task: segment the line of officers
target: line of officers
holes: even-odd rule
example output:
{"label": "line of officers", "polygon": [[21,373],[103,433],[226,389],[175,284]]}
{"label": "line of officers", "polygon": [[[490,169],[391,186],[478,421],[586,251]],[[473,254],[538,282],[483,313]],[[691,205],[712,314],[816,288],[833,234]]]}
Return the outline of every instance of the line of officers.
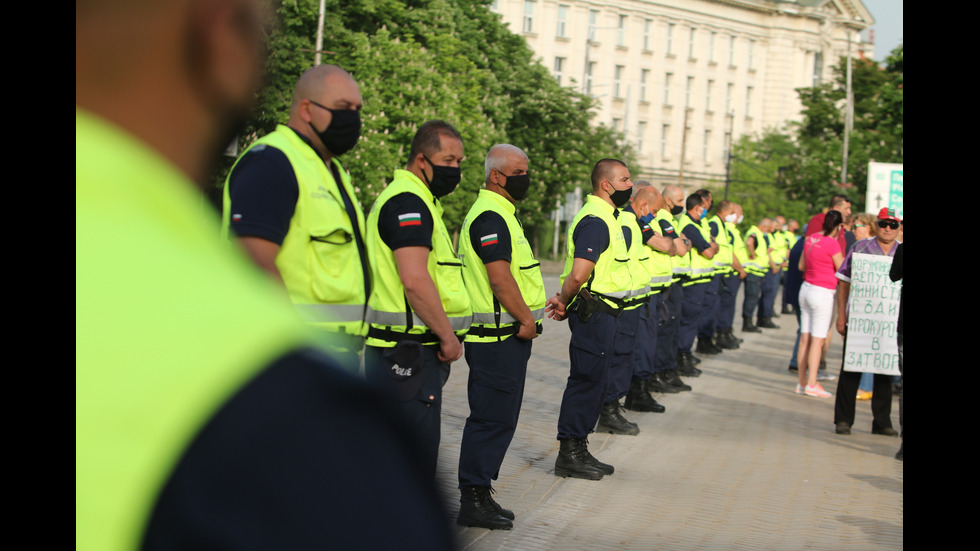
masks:
{"label": "line of officers", "polygon": [[[593,192],[568,229],[568,251],[559,293],[547,298],[541,273],[516,214],[515,204],[526,196],[531,184],[528,157],[518,146],[497,144],[485,156],[485,185],[463,222],[457,254],[443,219],[441,200],[460,183],[464,149],[462,136],[447,122],[435,120],[424,123],[413,137],[405,169],[397,169],[366,217],[359,206],[351,178],[338,159],[355,146],[360,136],[361,91],[351,75],[339,67],[324,64],[306,71],[296,84],[288,123],[256,141],[237,159],[225,185],[222,230],[239,241],[254,261],[281,282],[301,319],[325,333],[338,361],[356,373],[362,363],[366,379],[385,392],[423,451],[429,476],[435,476],[440,436],[441,394],[453,363],[465,354],[470,370],[467,388],[470,412],[463,431],[458,472],[461,497],[458,524],[509,530],[515,515],[492,499],[491,481],[496,478],[517,424],[532,341],[540,333],[544,316],[569,320],[571,368],[559,415],[556,475],[597,480],[615,471],[588,453],[587,435],[594,430],[637,435],[639,428],[622,417],[620,399],[626,396],[626,407],[639,411],[665,411],[649,393],[690,391],[677,374],[699,375],[690,347],[696,334],[738,347],[730,329],[738,281],[753,264],[735,226],[737,205],[723,201],[708,224],[710,197],[696,192],[684,202],[682,189],[669,185],[662,194],[647,184],[634,192],[627,165],[611,158],[599,161],[591,173]],[[715,298],[731,296],[731,304]]]}

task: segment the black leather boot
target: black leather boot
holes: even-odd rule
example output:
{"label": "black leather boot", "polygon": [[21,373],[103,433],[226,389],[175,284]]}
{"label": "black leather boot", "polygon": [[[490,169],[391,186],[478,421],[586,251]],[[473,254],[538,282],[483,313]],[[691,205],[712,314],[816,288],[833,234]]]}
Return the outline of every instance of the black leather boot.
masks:
{"label": "black leather boot", "polygon": [[760,317],[758,319],[757,326],[761,328],[779,329],[779,326],[775,325],[772,321],[770,317]]}
{"label": "black leather boot", "polygon": [[721,349],[738,349],[740,344],[737,338],[735,338],[730,328],[719,332],[715,342]]}
{"label": "black leather boot", "polygon": [[761,330],[752,323],[751,317],[747,316],[743,316],[743,326],[742,333],[761,333]]}
{"label": "black leather boot", "polygon": [[588,458],[594,459],[588,451],[586,439],[566,439],[560,441],[560,449],[555,465],[555,475],[562,477],[570,477],[591,480],[600,480],[605,472],[591,463]]}
{"label": "black leather boot", "polygon": [[631,383],[630,389],[625,399],[625,408],[634,411],[656,412],[661,413],[665,411],[665,407],[657,402],[649,393],[646,389],[646,381],[634,380]]}
{"label": "black leather boot", "polygon": [[508,509],[505,509],[497,503],[493,497],[495,491],[491,486],[489,491],[488,498],[489,502],[495,509],[499,515],[503,517],[513,521],[516,517],[513,511]]}
{"label": "black leather boot", "polygon": [[695,357],[689,352],[679,352],[677,357],[678,371],[682,375],[690,377],[699,377],[703,371],[696,367]]}
{"label": "black leather boot", "polygon": [[586,462],[590,465],[600,470],[606,476],[614,474],[615,469],[612,465],[606,464],[601,462],[592,455],[589,451],[587,447],[587,439],[585,442],[586,446],[585,447],[584,452],[586,456]]}
{"label": "black leather boot", "polygon": [[667,393],[680,393],[681,390],[667,383],[664,376],[665,371],[658,371],[646,383],[647,390],[652,392]]}
{"label": "black leather boot", "polygon": [[612,434],[631,435],[637,435],[640,431],[637,425],[626,420],[620,412],[620,405],[618,400],[604,404],[595,430],[598,432],[607,432]]}
{"label": "black leather boot", "polygon": [[495,507],[490,503],[490,486],[468,486],[461,489],[460,506],[459,514],[457,518],[457,524],[464,526],[479,527],[490,529],[501,529],[508,530],[513,527],[513,523],[508,519],[498,514]]}
{"label": "black leather boot", "polygon": [[683,391],[689,391],[693,388],[684,383],[681,379],[676,370],[668,370],[664,372],[664,376],[667,383],[676,388]]}
{"label": "black leather boot", "polygon": [[697,353],[708,354],[720,354],[723,350],[715,344],[711,338],[698,337],[698,341],[696,349]]}

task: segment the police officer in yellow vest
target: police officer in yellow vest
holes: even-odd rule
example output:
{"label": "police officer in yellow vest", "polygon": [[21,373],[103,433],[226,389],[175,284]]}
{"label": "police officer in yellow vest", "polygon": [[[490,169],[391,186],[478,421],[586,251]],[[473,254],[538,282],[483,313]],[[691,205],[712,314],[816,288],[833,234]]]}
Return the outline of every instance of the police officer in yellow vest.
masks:
{"label": "police officer in yellow vest", "polygon": [[698,333],[698,342],[696,352],[710,354],[720,354],[724,348],[721,341],[716,334],[718,313],[720,309],[720,290],[724,276],[731,272],[731,263],[732,253],[728,234],[720,231],[721,222],[716,213],[709,214],[714,206],[712,191],[700,188],[697,192],[705,198],[705,205],[708,210],[702,222],[702,226],[706,225],[711,239],[718,245],[719,249],[712,259],[714,270],[712,277],[706,285],[703,307]]}
{"label": "police officer in yellow vest", "polygon": [[463,282],[462,267],[442,218],[443,210],[440,199],[454,190],[461,180],[460,164],[464,155],[462,138],[454,127],[442,120],[431,120],[422,125],[412,140],[406,170],[395,170],[393,179],[382,192],[372,207],[367,224],[368,250],[371,258],[374,284],[365,320],[369,324],[364,358],[366,375],[369,380],[385,389],[393,399],[402,417],[417,430],[420,448],[425,452],[429,473],[434,479],[439,448],[442,388],[449,376],[450,364],[463,355],[462,341],[472,321],[470,300]]}
{"label": "police officer in yellow vest", "polygon": [[706,291],[713,278],[715,270],[713,258],[719,249],[718,244],[712,240],[705,221],[708,201],[706,197],[697,192],[690,195],[686,202],[687,212],[680,221],[681,233],[691,241],[693,247],[689,253],[691,272],[690,280],[685,284],[681,319],[677,342],[678,365],[682,367],[694,367],[692,348],[700,326],[701,318],[705,309],[704,302]]}
{"label": "police officer in yellow vest", "polygon": [[[680,377],[681,367],[677,362],[677,338],[682,310],[685,283],[690,279],[690,264],[689,253],[692,242],[680,233],[677,218],[683,214],[685,204],[683,190],[677,185],[667,184],[661,194],[665,204],[655,215],[654,226],[663,236],[671,240],[673,248],[668,254],[672,267],[672,277],[670,285],[665,291],[662,301],[663,313],[658,313],[663,320],[663,325],[659,327],[657,348],[655,352],[654,373],[647,386],[652,390],[667,393],[676,393],[693,390]],[[683,371],[683,375],[696,377],[700,375],[700,370],[694,366],[686,366]]]}
{"label": "police officer in yellow vest", "polygon": [[613,466],[599,462],[588,450],[587,438],[599,419],[613,356],[629,354],[635,343],[635,330],[620,324],[621,315],[632,294],[633,279],[629,255],[616,209],[627,204],[633,186],[628,168],[623,162],[613,159],[603,159],[596,163],[591,174],[592,192],[568,229],[566,264],[561,279],[561,290],[548,300],[549,315],[559,320],[568,318],[572,334],[569,346],[570,371],[560,409],[558,423],[559,454],[555,464],[555,475],[597,480],[614,472]]}
{"label": "police officer in yellow vest", "polygon": [[719,306],[716,318],[716,344],[722,348],[735,349],[740,347],[741,339],[733,334],[733,323],[736,306],[736,299],[739,286],[746,273],[741,263],[744,259],[744,243],[735,224],[738,216],[737,212],[738,206],[731,201],[723,200],[719,205],[715,215],[709,222],[712,235],[720,235],[716,239],[722,246],[719,254],[722,258],[722,265],[727,262],[729,269],[721,274],[721,282],[719,290]]}
{"label": "police officer in yellow vest", "polygon": [[524,389],[526,370],[534,339],[540,332],[545,309],[546,295],[539,263],[533,256],[528,239],[516,214],[515,204],[527,195],[531,181],[528,158],[522,150],[510,144],[499,144],[490,149],[485,160],[485,186],[464,220],[459,242],[459,257],[463,264],[463,274],[473,311],[473,321],[464,343],[466,360],[469,367],[468,394],[470,414],[465,423],[460,450],[458,477],[461,496],[457,524],[492,529],[511,529],[514,513],[501,507],[491,497],[491,480],[495,480],[517,425]]}
{"label": "police officer in yellow vest", "polygon": [[[406,541],[425,541],[425,548],[455,549],[436,486],[421,473],[416,449],[406,444],[403,427],[383,410],[383,400],[327,356],[269,280],[235,246],[214,236],[219,219],[202,205],[202,190],[218,157],[249,111],[261,75],[264,3],[245,0],[214,2],[95,2],[76,2],[75,413],[75,549],[99,551],[206,548],[403,548]],[[364,515],[366,509],[384,517],[386,530],[376,530],[376,516]],[[362,444],[338,451],[338,443],[357,438]]]}
{"label": "police officer in yellow vest", "polygon": [[744,237],[747,260],[743,265],[747,272],[747,276],[745,280],[745,290],[743,302],[743,332],[762,332],[752,321],[760,304],[763,291],[763,282],[766,274],[770,272],[772,267],[769,255],[770,249],[767,233],[772,221],[768,218],[762,218],[758,224],[750,228]]}
{"label": "police officer in yellow vest", "polygon": [[663,291],[670,287],[672,276],[672,264],[669,254],[675,250],[674,240],[662,235],[659,226],[654,229],[655,220],[654,214],[664,207],[664,201],[660,193],[648,181],[635,182],[634,196],[629,207],[624,209],[620,217],[624,226],[628,223],[633,224],[628,228],[624,227],[624,238],[628,230],[636,241],[630,248],[630,253],[634,254],[634,247],[638,248],[637,255],[646,268],[647,282],[651,291],[646,303],[641,307],[637,335],[637,345],[634,355],[632,377],[624,405],[626,409],[637,411],[664,412],[666,408],[653,398],[648,387],[655,374],[655,362],[662,309]]}
{"label": "police officer in yellow vest", "polygon": [[228,177],[224,192],[223,233],[235,235],[256,263],[283,283],[300,317],[313,326],[330,334],[327,343],[340,352],[352,373],[358,370],[358,356],[363,344],[363,319],[366,301],[370,291],[370,275],[364,237],[364,216],[352,186],[350,177],[336,158],[355,146],[360,134],[360,112],[362,101],[358,86],[347,72],[333,65],[321,65],[308,70],[299,78],[294,91],[288,124],[257,140],[239,158]]}
{"label": "police officer in yellow vest", "polygon": [[762,294],[760,300],[758,326],[764,328],[779,328],[771,320],[779,315],[775,310],[775,300],[779,290],[782,277],[782,272],[786,265],[789,251],[781,234],[780,220],[784,220],[780,215],[772,219],[767,232],[764,236],[768,241],[770,249],[769,253],[770,259],[770,269],[766,274],[763,281]]}

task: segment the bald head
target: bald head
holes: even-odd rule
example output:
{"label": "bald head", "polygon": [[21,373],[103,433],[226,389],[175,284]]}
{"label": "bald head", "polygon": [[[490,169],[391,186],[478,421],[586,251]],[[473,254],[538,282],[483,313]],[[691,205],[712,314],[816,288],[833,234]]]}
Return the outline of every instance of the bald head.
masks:
{"label": "bald head", "polygon": [[757,226],[760,230],[764,232],[768,232],[773,221],[769,218],[762,218]]}
{"label": "bald head", "polygon": [[684,193],[680,186],[669,184],[664,187],[662,194],[663,198],[677,205],[684,205]]}
{"label": "bald head", "polygon": [[356,86],[353,78],[347,71],[336,65],[319,65],[306,70],[299,78],[294,89],[291,106],[291,111],[297,109],[304,98],[317,100],[328,94],[331,84],[346,82],[352,83]]}

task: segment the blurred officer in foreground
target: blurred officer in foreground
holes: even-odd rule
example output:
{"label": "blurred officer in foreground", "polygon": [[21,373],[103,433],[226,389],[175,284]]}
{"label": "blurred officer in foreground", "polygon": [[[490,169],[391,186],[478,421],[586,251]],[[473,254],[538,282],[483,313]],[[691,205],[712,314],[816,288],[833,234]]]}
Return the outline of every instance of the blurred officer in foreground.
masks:
{"label": "blurred officer in foreground", "polygon": [[459,256],[463,263],[463,276],[473,309],[473,322],[464,344],[469,373],[467,389],[470,412],[463,430],[458,472],[461,505],[457,523],[466,526],[478,526],[490,529],[511,529],[514,513],[499,506],[491,495],[491,480],[495,480],[517,425],[523,396],[527,364],[532,350],[532,341],[541,331],[546,295],[539,263],[535,258],[516,214],[515,204],[526,196],[531,182],[527,155],[515,145],[499,144],[490,149],[485,160],[485,186],[464,220],[459,243]]}
{"label": "blurred officer in foreground", "polygon": [[[337,368],[291,311],[276,298],[275,288],[239,250],[215,238],[216,215],[201,212],[202,194],[194,185],[207,181],[215,159],[247,117],[259,82],[266,17],[261,2],[248,0],[171,0],[124,2],[77,1],[76,5],[76,550],[150,549],[453,548],[442,504],[405,430],[385,409],[383,400]],[[378,516],[385,519],[385,530],[376,530]]]}

